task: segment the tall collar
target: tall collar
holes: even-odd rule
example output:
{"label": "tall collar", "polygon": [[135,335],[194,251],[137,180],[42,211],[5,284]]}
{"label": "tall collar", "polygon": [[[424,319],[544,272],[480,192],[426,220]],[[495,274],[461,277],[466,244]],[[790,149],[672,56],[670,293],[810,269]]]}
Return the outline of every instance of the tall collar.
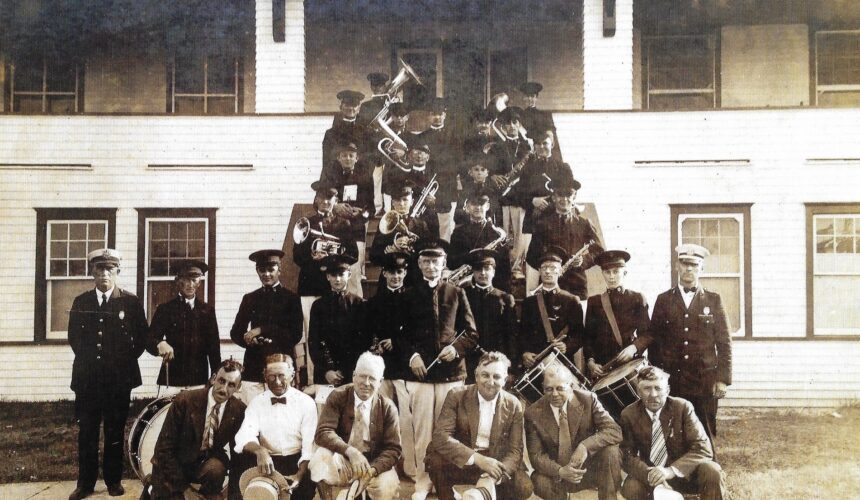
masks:
{"label": "tall collar", "polygon": [[487,293],[488,293],[493,290],[493,288],[492,284],[485,286],[479,285],[473,278],[473,283],[472,283],[474,287]]}
{"label": "tall collar", "polygon": [[349,119],[345,118],[342,118],[342,121],[346,123],[352,124],[355,123],[356,119],[356,118]]}
{"label": "tall collar", "polygon": [[431,289],[435,289],[441,282],[441,277],[437,278],[436,279],[432,281],[422,276],[422,277],[424,281]]}
{"label": "tall collar", "polygon": [[435,126],[431,125],[430,128],[431,129],[437,131],[442,130],[444,127],[444,125],[439,126]]}
{"label": "tall collar", "polygon": [[400,287],[392,289],[386,285],[386,288],[389,292],[394,293],[401,293],[403,290],[404,292],[404,285],[401,285]]}
{"label": "tall collar", "polygon": [[420,167],[416,165],[412,165],[411,168],[412,171],[423,172],[426,170],[427,166],[426,164],[422,166],[420,166]]}

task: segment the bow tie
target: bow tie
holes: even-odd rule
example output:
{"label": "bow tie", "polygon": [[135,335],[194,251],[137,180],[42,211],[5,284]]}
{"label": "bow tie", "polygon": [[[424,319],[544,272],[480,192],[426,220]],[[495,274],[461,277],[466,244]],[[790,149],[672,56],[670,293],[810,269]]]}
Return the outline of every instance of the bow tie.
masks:
{"label": "bow tie", "polygon": [[610,290],[611,293],[623,294],[623,288],[620,286]]}
{"label": "bow tie", "polygon": [[282,404],[286,405],[286,397],[271,397],[271,404],[273,405],[278,404]]}
{"label": "bow tie", "polygon": [[694,286],[692,287],[683,287],[684,292],[687,293],[693,292],[694,294],[698,289],[698,287]]}

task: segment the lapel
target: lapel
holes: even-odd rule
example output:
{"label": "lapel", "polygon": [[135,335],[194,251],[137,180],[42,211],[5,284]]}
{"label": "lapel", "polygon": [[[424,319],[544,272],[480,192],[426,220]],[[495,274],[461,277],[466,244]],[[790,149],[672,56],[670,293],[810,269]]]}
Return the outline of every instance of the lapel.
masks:
{"label": "lapel", "polygon": [[[209,390],[204,388],[202,397],[196,398],[190,398],[191,406],[191,414],[190,416],[192,425],[191,427],[194,434],[193,441],[199,445],[202,441],[202,437],[205,430],[206,420],[207,417],[206,412],[208,401]],[[225,407],[225,417],[227,412]],[[219,424],[219,430],[222,428]]]}
{"label": "lapel", "polygon": [[469,441],[470,446],[474,448],[476,442],[480,417],[480,410],[477,397],[479,397],[476,386],[473,386],[468,389],[464,395],[465,400],[464,405],[470,432]]}
{"label": "lapel", "polygon": [[573,395],[567,404],[568,422],[571,441],[575,442],[577,434],[579,429],[584,408],[579,399],[574,396]]}
{"label": "lapel", "polygon": [[703,291],[700,284],[699,285],[690,304],[689,311],[690,312],[698,310],[701,310],[702,307],[701,302],[704,297]]}
{"label": "lapel", "polygon": [[343,412],[345,438],[348,442],[350,438],[355,418],[355,395],[354,390],[350,386],[346,401],[346,406]]}
{"label": "lapel", "polygon": [[650,451],[652,444],[652,438],[651,433],[652,421],[645,407],[641,400],[636,403],[638,406],[638,412],[640,413],[639,424],[639,431],[644,438],[643,442],[645,445],[644,449],[640,450],[643,453],[642,458],[647,459],[650,455]]}
{"label": "lapel", "polygon": [[237,412],[235,411],[237,400],[232,397],[225,402],[225,409],[217,431],[215,435],[215,442],[219,443],[223,442],[226,443],[228,439],[224,439],[224,434],[229,429],[233,428],[233,422],[237,416]]}
{"label": "lapel", "polygon": [[673,416],[670,408],[668,399],[660,414],[660,420],[667,451],[667,462],[669,459],[668,454],[670,438],[674,437],[672,429],[672,424]]}
{"label": "lapel", "polygon": [[[685,304],[681,293],[677,284],[672,290],[673,301],[675,308],[681,312],[681,316],[687,312],[687,308]],[[692,301],[691,304],[692,307]]]}
{"label": "lapel", "polygon": [[496,404],[489,441],[490,445],[499,444],[499,445],[503,444],[501,438],[502,428],[504,423],[510,420],[509,415],[511,411],[509,401],[504,397],[505,393],[500,391]]}

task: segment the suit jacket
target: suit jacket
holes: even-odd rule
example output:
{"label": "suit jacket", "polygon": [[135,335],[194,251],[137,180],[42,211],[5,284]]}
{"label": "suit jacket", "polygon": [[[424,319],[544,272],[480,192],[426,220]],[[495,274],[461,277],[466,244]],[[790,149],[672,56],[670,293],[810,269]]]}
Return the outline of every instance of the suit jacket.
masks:
{"label": "suit jacket", "polygon": [[[276,353],[284,353],[292,355],[294,347],[302,339],[303,325],[303,318],[300,300],[296,294],[279,285],[273,292],[268,292],[262,287],[248,294],[244,295],[231,330],[231,337],[236,344],[245,348],[243,380],[257,382],[262,382],[266,356]],[[249,345],[244,342],[244,334],[249,330],[257,327],[261,327],[261,336],[272,340],[270,344]]]}
{"label": "suit jacket", "polygon": [[[557,336],[566,328],[568,329],[566,342],[567,348],[566,357],[571,358],[583,346],[583,314],[581,305],[574,296],[559,288],[555,294],[544,295],[548,315],[553,333]],[[549,345],[541,318],[537,301],[537,295],[527,297],[523,302],[521,326],[518,344],[518,357],[526,352],[539,353]]]}
{"label": "suit jacket", "polygon": [[[621,428],[603,407],[594,393],[574,389],[571,399],[567,403],[568,424],[573,450],[581,443],[590,456],[608,446],[621,444],[622,438]],[[551,405],[549,396],[543,396],[525,411],[525,420],[526,442],[531,463],[538,473],[554,478],[558,478],[558,468],[567,464],[559,464],[558,453],[559,424],[556,420]]]}
{"label": "suit jacket", "polygon": [[182,470],[196,464],[202,458],[217,457],[227,466],[230,462],[223,448],[229,444],[233,449],[235,436],[242,423],[246,406],[242,401],[234,397],[228,399],[217,430],[215,434],[213,447],[207,452],[200,452],[205,426],[209,387],[180,392],[173,400],[165,418],[152,458],[154,498],[168,498],[171,494],[180,493],[188,486],[190,481]]}
{"label": "suit jacket", "polygon": [[[676,467],[684,476],[689,477],[700,463],[712,459],[713,455],[710,441],[690,402],[669,396],[660,414],[660,420],[667,449],[667,457],[666,466]],[[622,411],[620,422],[623,434],[623,440],[621,444],[623,469],[634,478],[647,484],[648,469],[654,465],[650,460],[652,425],[652,421],[643,402],[637,401]]]}
{"label": "suit jacket", "polygon": [[313,381],[318,384],[326,384],[325,373],[330,370],[339,371],[348,379],[361,353],[370,348],[371,339],[363,330],[365,323],[365,300],[351,293],[345,293],[342,305],[339,296],[329,291],[312,304],[309,319],[308,348],[314,367]]}
{"label": "suit jacket", "polygon": [[731,385],[732,377],[732,348],[727,319],[719,294],[700,288],[695,294],[689,309],[685,307],[681,293],[677,286],[659,295],[655,303],[646,344],[650,345],[649,358],[652,364],[661,368],[671,375],[671,385],[673,394],[706,395],[711,394],[713,383],[717,380]]}
{"label": "suit jacket", "polygon": [[[396,464],[402,454],[398,410],[390,399],[378,394],[373,397],[368,427],[370,436],[369,449],[367,456],[370,463],[380,474],[389,470]],[[352,383],[336,389],[329,395],[321,412],[315,436],[315,443],[319,446],[343,455],[347,450],[355,416],[355,394]]]}
{"label": "suit jacket", "polygon": [[383,352],[382,356],[385,362],[385,378],[389,380],[403,379],[403,373],[409,369],[405,362],[403,332],[409,312],[405,306],[405,296],[408,289],[405,285],[396,293],[390,291],[384,283],[377,288],[376,295],[368,300],[365,318],[365,331],[371,340],[371,344],[387,339],[391,339],[393,346],[392,350]]}
{"label": "suit jacket", "polygon": [[[487,351],[500,351],[513,360],[516,350],[517,316],[514,296],[496,288],[483,290],[470,283],[463,287],[470,305],[475,321],[481,348]],[[467,353],[467,361],[468,375],[471,380],[481,354],[477,350]]]}
{"label": "suit jacket", "polygon": [[[214,308],[199,298],[195,298],[193,310],[188,308],[182,296],[178,296],[173,299],[158,306],[153,317],[146,349],[154,356],[158,355],[157,344],[164,340],[174,348],[174,358],[170,363],[170,385],[179,386],[205,385],[211,373],[216,373],[221,361],[219,332]],[[156,382],[160,385],[167,385],[166,367],[163,363]]]}
{"label": "suit jacket", "polygon": [[622,341],[620,346],[616,340],[603,306],[601,295],[589,297],[586,310],[584,355],[585,359],[594,358],[597,363],[602,365],[608,362],[624,348],[632,344],[636,345],[637,353],[641,354],[647,346],[644,338],[648,332],[650,322],[648,302],[642,294],[628,289],[623,289],[619,291],[612,290],[609,295],[610,301]]}
{"label": "suit jacket", "polygon": [[74,299],[69,315],[68,340],[75,355],[70,389],[77,393],[90,393],[114,390],[126,392],[142,384],[138,359],[145,349],[148,331],[148,324],[141,303],[135,295],[116,287],[112,293],[105,310],[100,310],[95,289],[85,292]]}
{"label": "suit jacket", "polygon": [[[404,331],[404,355],[407,365],[410,357],[416,353],[421,356],[426,366],[430,365],[444,347],[453,341],[459,332],[465,330],[466,334],[453,343],[459,357],[451,361],[439,361],[429,372],[424,381],[429,382],[447,382],[465,380],[466,370],[464,358],[466,352],[476,346],[477,334],[473,315],[464,291],[453,284],[441,282],[432,290],[423,279],[418,284],[408,290],[405,299],[407,309],[410,313]],[[405,380],[418,380],[410,370],[405,376]]]}
{"label": "suit jacket", "polygon": [[[319,261],[313,259],[312,248],[316,236],[310,235],[301,243],[294,243],[293,252],[293,260],[300,268],[297,293],[301,296],[322,296],[330,287],[323,271],[321,271]],[[354,236],[356,231],[350,221],[334,215],[323,218],[320,213],[316,212],[308,218],[311,229],[315,231],[320,231],[320,224],[327,234],[332,235],[340,239],[345,253],[357,257],[358,253],[357,246]]]}
{"label": "suit jacket", "polygon": [[[476,384],[455,388],[448,392],[440,414],[434,425],[432,440],[428,447],[425,462],[428,468],[438,468],[450,462],[461,468],[465,467],[468,460],[474,453],[480,418],[479,394]],[[503,390],[499,394],[489,440],[489,448],[486,455],[500,461],[506,472],[510,475],[523,466],[522,458],[523,450],[523,410],[520,401],[513,395]]]}

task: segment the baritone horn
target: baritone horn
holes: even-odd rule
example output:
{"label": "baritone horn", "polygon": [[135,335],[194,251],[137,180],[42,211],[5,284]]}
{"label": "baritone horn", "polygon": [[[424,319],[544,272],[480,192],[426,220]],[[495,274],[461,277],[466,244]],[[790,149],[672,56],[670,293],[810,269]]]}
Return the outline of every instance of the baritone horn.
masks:
{"label": "baritone horn", "polygon": [[319,230],[312,229],[308,218],[302,217],[296,223],[293,229],[292,237],[296,244],[300,244],[312,236],[316,238],[312,241],[311,249],[313,253],[323,253],[327,255],[337,255],[342,254],[345,250],[339,238],[324,231],[321,222]]}

